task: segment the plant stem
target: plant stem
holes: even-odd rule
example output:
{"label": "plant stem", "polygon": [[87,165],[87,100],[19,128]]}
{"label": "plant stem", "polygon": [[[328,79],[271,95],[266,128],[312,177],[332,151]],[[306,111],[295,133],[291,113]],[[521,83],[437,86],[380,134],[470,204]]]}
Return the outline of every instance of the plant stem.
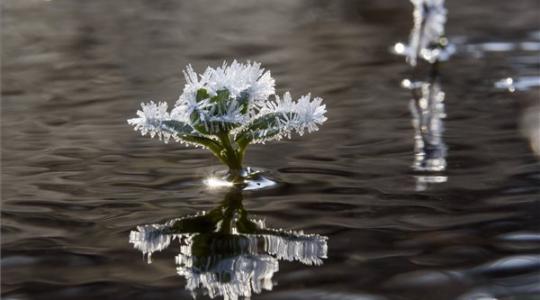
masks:
{"label": "plant stem", "polygon": [[231,138],[230,138],[228,133],[223,133],[218,135],[222,145],[225,152],[225,156],[226,163],[230,170],[229,170],[233,178],[233,181],[241,181],[242,162],[243,156],[243,149],[239,149],[235,150],[231,142]]}

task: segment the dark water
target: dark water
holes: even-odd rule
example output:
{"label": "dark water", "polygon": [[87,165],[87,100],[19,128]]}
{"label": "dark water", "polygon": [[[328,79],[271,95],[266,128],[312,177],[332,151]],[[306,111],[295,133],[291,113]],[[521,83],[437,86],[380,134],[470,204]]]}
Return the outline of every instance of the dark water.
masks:
{"label": "dark water", "polygon": [[[243,210],[251,219],[264,219],[266,227],[320,238],[318,247],[327,242],[327,253],[320,253],[321,266],[298,259],[308,252],[286,254],[278,260],[265,253],[273,268],[268,285],[255,299],[540,299],[540,168],[538,161],[540,134],[540,94],[535,80],[540,74],[540,9],[538,1],[449,1],[448,36],[459,52],[442,66],[438,85],[445,94],[442,142],[446,150],[446,171],[430,172],[414,171],[415,130],[409,108],[411,93],[399,84],[412,73],[401,57],[393,56],[387,49],[397,41],[406,41],[411,27],[411,5],[406,1],[141,1],[5,0],[2,5],[2,299],[191,299],[184,276],[178,276],[175,261],[181,250],[178,239],[153,256],[151,265],[129,240],[138,225],[160,224],[216,208],[227,194],[222,190],[210,191],[200,183],[218,164],[209,153],[138,136],[124,121],[135,113],[140,101],[164,99],[173,104],[184,85],[180,70],[190,62],[197,69],[234,59],[259,61],[273,72],[280,93],[290,89],[295,97],[307,91],[326,99],[329,121],[315,134],[248,149],[248,165],[271,170],[284,183],[275,189],[243,193]],[[509,92],[494,83],[508,77],[532,81]]]}

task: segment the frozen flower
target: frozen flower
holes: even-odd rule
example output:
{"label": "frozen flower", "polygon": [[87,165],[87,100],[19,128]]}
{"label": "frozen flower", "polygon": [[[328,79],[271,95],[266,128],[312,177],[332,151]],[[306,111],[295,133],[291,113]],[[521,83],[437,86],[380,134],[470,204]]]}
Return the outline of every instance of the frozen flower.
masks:
{"label": "frozen flower", "polygon": [[170,139],[192,145],[198,145],[208,149],[232,170],[242,169],[242,160],[246,147],[251,143],[263,143],[285,137],[290,138],[293,132],[303,135],[306,131],[310,133],[317,130],[326,120],[326,107],[318,97],[312,100],[309,94],[295,102],[287,91],[282,98],[275,96],[275,81],[269,72],[261,67],[260,63],[240,63],[234,61],[230,64],[224,63],[218,68],[209,67],[201,74],[197,74],[190,65],[184,72],[186,84],[171,113],[167,112],[167,104],[163,102],[143,104],[142,111],[137,111],[139,118],[129,119],[128,123],[132,125],[144,135],[156,136],[166,142]]}

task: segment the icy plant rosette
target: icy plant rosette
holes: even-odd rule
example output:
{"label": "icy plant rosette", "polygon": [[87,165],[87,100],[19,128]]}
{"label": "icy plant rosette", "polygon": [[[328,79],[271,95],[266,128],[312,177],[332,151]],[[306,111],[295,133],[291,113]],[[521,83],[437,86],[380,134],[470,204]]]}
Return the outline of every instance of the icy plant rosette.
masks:
{"label": "icy plant rosette", "polygon": [[260,63],[249,63],[243,64],[236,61],[229,65],[225,63],[220,67],[215,68],[209,67],[201,74],[197,74],[190,65],[184,72],[186,83],[183,91],[172,110],[168,111],[167,102],[151,102],[142,104],[142,109],[137,112],[138,117],[127,121],[143,134],[158,138],[166,143],[172,140],[192,146],[197,146],[208,149],[223,163],[228,166],[230,175],[235,182],[242,181],[243,160],[247,146],[253,143],[263,143],[290,137],[295,132],[300,135],[318,130],[318,126],[326,121],[326,108],[319,97],[311,99],[310,93],[294,101],[288,91],[281,97],[275,95],[275,82],[270,73],[261,67]]}

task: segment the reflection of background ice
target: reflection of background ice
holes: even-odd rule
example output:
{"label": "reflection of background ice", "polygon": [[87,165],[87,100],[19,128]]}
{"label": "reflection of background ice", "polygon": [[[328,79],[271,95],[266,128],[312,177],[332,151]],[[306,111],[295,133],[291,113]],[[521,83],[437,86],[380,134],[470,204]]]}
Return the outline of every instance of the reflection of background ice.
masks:
{"label": "reflection of background ice", "polygon": [[[415,156],[413,167],[414,171],[427,172],[438,172],[446,170],[446,162],[447,148],[442,139],[442,135],[444,128],[442,119],[445,118],[444,99],[445,95],[437,79],[439,62],[448,60],[450,56],[454,54],[456,50],[455,46],[449,43],[445,35],[445,26],[447,14],[444,0],[413,0],[414,10],[413,15],[414,25],[410,35],[409,44],[397,43],[390,49],[394,54],[406,56],[408,63],[417,69],[417,59],[421,58],[429,63],[431,68],[430,80],[427,82],[404,79],[401,86],[412,91],[413,98],[410,102],[410,109],[412,116],[412,121],[415,131]],[[433,176],[425,175],[415,177],[417,183],[416,190],[421,192],[427,188],[428,183],[435,183],[446,182],[447,176]]]}
{"label": "reflection of background ice", "polygon": [[418,175],[416,177],[415,175],[416,187],[416,191],[423,191],[427,190],[429,184],[440,183],[442,183],[447,182],[448,178],[447,176],[439,175],[441,176],[431,175],[426,175],[422,176]]}
{"label": "reflection of background ice", "polygon": [[[415,156],[413,164],[413,170],[423,172],[440,172],[446,169],[446,163],[447,147],[443,140],[442,136],[444,129],[443,119],[446,117],[444,102],[445,95],[441,88],[440,83],[436,80],[429,82],[413,82],[406,79],[402,81],[402,87],[412,90],[413,98],[410,102],[410,109],[412,116],[412,123],[415,130]],[[442,175],[423,175],[415,177],[417,183],[416,188],[417,191],[424,191],[429,183],[439,183],[447,181],[447,177]]]}
{"label": "reflection of background ice", "polygon": [[444,100],[445,94],[441,91],[439,82],[421,83],[420,86],[413,91],[414,98],[410,101],[410,109],[413,117],[412,122],[415,129],[415,160],[413,164],[414,170],[421,171],[443,171],[446,167],[446,158],[447,148],[442,139],[442,134],[444,129],[442,119],[446,117],[444,109]]}
{"label": "reflection of background ice", "polygon": [[514,79],[510,77],[500,80],[495,83],[495,87],[501,89],[506,89],[511,92],[527,90],[531,88],[540,86],[540,76],[522,76]]}

